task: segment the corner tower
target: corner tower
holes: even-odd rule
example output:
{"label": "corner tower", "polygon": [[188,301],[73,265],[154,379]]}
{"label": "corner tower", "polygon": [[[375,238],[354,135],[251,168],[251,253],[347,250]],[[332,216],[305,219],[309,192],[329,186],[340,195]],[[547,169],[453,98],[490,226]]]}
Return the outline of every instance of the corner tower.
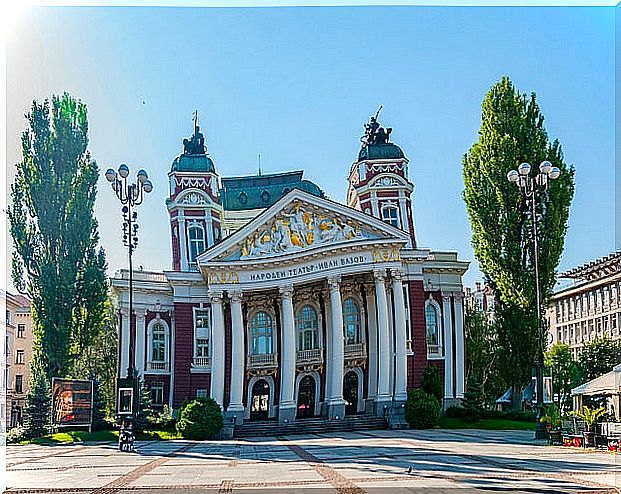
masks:
{"label": "corner tower", "polygon": [[362,145],[356,161],[352,164],[348,180],[349,184],[347,198],[347,202],[349,206],[380,219],[409,233],[412,243],[411,247],[416,248],[416,243],[411,203],[411,196],[414,186],[408,179],[408,160],[400,147],[390,141],[391,128],[382,128],[377,119],[379,112],[364,125],[365,133],[361,138]]}
{"label": "corner tower", "polygon": [[219,203],[219,178],[216,172],[214,162],[208,154],[203,135],[198,124],[197,116],[195,116],[194,133],[191,138],[183,140],[184,152],[173,161],[169,175],[169,196],[166,201],[170,219],[172,250],[172,270],[177,271],[190,271],[196,269],[196,257],[205,250],[221,239],[222,233],[221,227],[222,209]]}

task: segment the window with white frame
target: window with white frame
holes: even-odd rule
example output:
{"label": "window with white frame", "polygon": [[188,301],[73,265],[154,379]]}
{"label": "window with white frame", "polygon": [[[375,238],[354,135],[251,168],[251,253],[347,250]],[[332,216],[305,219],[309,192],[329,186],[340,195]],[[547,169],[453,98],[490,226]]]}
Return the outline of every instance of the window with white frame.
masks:
{"label": "window with white frame", "polygon": [[360,309],[357,302],[352,298],[347,298],[343,304],[343,317],[344,327],[345,345],[351,345],[361,343],[361,332],[360,328],[361,326]]}
{"label": "window with white frame", "polygon": [[193,224],[188,228],[189,244],[189,255],[190,253],[189,262],[195,262],[198,255],[202,253],[205,249],[205,238],[204,231],[203,227],[199,224]]}
{"label": "window with white frame", "polygon": [[298,350],[310,350],[319,348],[318,330],[319,326],[318,321],[318,316],[316,311],[311,305],[305,305],[297,312],[296,319],[296,327],[298,335]]}
{"label": "window with white frame", "polygon": [[196,398],[206,398],[208,397],[207,390],[208,389],[197,389],[196,392]]}
{"label": "window with white frame", "polygon": [[211,334],[210,325],[210,311],[207,309],[195,309],[194,314],[194,350],[195,364],[200,365],[207,365],[210,354],[210,338]]}
{"label": "window with white frame", "polygon": [[165,362],[166,356],[165,348],[166,342],[166,332],[163,324],[158,321],[153,325],[151,335],[151,362]]}
{"label": "window with white frame", "polygon": [[273,321],[271,316],[264,311],[260,311],[255,313],[251,320],[251,347],[253,355],[268,354],[273,354],[273,349],[272,335],[273,329]]}
{"label": "window with white frame", "polygon": [[151,401],[153,406],[162,406],[164,402],[164,383],[160,381],[152,382],[149,387],[150,391],[150,395]]}
{"label": "window with white frame", "polygon": [[426,322],[426,330],[427,348],[428,354],[432,354],[439,355],[441,352],[441,342],[438,310],[435,305],[431,303],[427,303],[425,310]]}
{"label": "window with white frame", "polygon": [[392,205],[387,205],[382,208],[382,220],[387,223],[395,227],[400,228],[399,211],[397,207]]}
{"label": "window with white frame", "polygon": [[24,356],[24,350],[17,350],[16,353],[15,360],[15,364],[24,364],[25,361]]}

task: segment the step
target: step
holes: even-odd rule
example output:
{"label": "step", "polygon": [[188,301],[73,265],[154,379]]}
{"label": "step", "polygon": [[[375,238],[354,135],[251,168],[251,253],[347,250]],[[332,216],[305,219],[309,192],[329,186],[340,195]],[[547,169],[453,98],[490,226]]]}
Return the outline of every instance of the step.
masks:
{"label": "step", "polygon": [[383,429],[387,428],[387,423],[385,419],[381,417],[366,415],[347,416],[343,421],[330,421],[324,417],[304,419],[298,419],[294,423],[281,425],[276,421],[266,421],[248,422],[235,427],[234,432],[235,437],[271,436],[314,433],[337,432],[343,432],[355,430],[362,430]]}

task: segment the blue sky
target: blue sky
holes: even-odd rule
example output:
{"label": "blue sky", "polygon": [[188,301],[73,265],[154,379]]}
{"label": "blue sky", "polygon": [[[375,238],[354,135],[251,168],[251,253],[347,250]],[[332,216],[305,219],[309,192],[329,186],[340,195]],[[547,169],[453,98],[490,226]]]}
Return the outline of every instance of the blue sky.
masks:
{"label": "blue sky", "polygon": [[[192,132],[192,111],[198,109],[208,148],[219,173],[225,176],[257,173],[257,153],[261,153],[264,173],[300,169],[336,200],[345,201],[348,170],[357,153],[364,122],[383,104],[381,123],[393,128],[392,140],[402,146],[410,161],[410,179],[415,185],[414,202],[415,225],[419,246],[458,251],[462,259],[474,261],[462,192],[461,157],[477,139],[481,101],[491,85],[506,74],[522,92],[536,92],[550,137],[561,140],[567,161],[576,167],[576,191],[561,271],[614,251],[614,8],[541,7],[410,7],[171,8],[145,7],[37,8],[24,12],[7,39],[7,153],[9,182],[13,164],[20,160],[19,135],[25,125],[24,115],[31,101],[66,91],[88,103],[91,152],[102,170],[126,161],[134,172],[145,167],[156,187],[139,211],[140,243],[134,262],[150,270],[171,268],[168,219],[164,203],[171,161],[182,151],[181,140]],[[111,272],[126,265],[126,253],[121,244],[120,205],[102,176],[96,213],[100,224],[101,242],[108,254]],[[475,261],[464,282],[471,284],[480,277]]]}

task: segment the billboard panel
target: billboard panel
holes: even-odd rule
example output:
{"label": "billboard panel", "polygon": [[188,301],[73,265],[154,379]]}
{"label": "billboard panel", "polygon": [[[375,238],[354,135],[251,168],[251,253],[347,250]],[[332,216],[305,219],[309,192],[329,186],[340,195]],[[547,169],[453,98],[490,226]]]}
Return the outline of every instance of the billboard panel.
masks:
{"label": "billboard panel", "polygon": [[56,378],[52,378],[52,424],[58,426],[90,426],[92,421],[93,397],[93,387],[91,381],[75,380]]}

